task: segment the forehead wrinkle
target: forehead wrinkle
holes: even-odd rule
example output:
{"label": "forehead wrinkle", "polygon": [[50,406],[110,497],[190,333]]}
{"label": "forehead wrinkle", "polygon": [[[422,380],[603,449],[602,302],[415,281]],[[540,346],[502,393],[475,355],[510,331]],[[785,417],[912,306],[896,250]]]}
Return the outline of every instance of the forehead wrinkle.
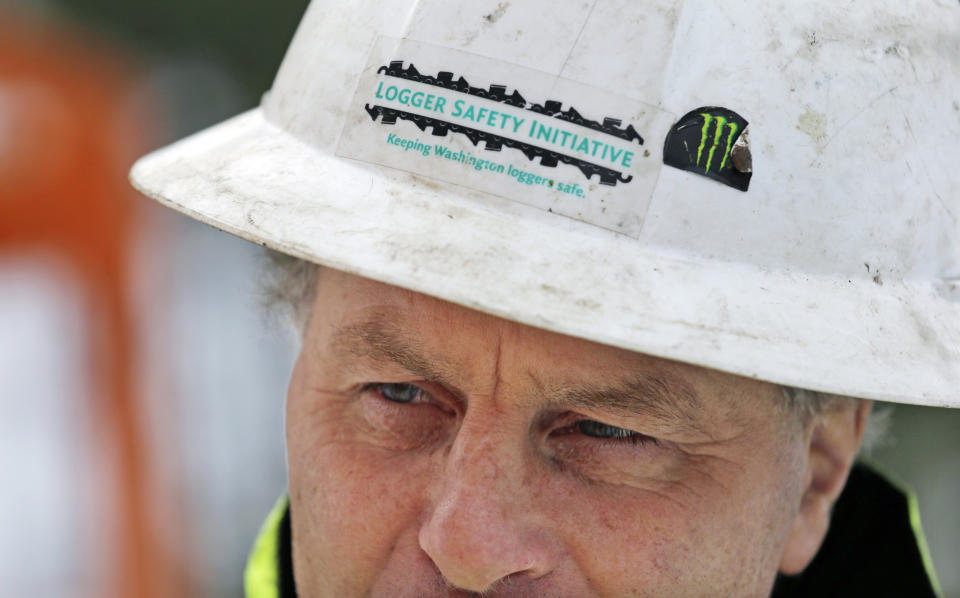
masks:
{"label": "forehead wrinkle", "polygon": [[378,311],[365,320],[337,327],[333,336],[333,344],[336,350],[358,359],[369,359],[381,364],[394,364],[425,379],[452,387],[450,380],[438,365],[425,357],[413,344],[408,341],[399,326],[394,323],[387,312]]}

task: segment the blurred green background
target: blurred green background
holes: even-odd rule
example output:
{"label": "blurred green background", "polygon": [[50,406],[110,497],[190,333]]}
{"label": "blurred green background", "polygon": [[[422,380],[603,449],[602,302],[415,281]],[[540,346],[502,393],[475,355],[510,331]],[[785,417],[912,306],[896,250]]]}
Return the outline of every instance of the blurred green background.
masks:
{"label": "blurred green background", "polygon": [[270,3],[239,0],[18,0],[22,5],[44,5],[46,9],[88,31],[106,38],[120,51],[128,50],[132,52],[131,58],[147,69],[170,62],[178,63],[199,60],[221,70],[234,84],[232,101],[249,108],[259,103],[260,95],[269,88],[284,53],[309,0],[286,0]]}

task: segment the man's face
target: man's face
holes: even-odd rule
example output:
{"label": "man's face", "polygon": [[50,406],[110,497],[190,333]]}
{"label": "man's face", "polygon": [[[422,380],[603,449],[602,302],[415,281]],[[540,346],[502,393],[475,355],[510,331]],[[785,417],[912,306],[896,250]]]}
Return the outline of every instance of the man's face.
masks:
{"label": "man's face", "polygon": [[780,390],[771,385],[531,328],[387,285],[329,270],[321,272],[313,314],[288,392],[287,425],[295,572],[301,597],[408,597],[469,596],[484,590],[486,596],[669,596],[767,596],[803,493],[807,437],[802,426],[777,407]]}

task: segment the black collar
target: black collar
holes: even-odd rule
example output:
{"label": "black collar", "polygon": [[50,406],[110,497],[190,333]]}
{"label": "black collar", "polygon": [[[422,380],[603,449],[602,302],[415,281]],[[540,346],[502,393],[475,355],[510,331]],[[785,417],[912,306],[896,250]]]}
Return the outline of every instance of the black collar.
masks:
{"label": "black collar", "polygon": [[821,549],[810,565],[799,576],[779,577],[771,598],[793,598],[806,597],[829,598],[889,597],[932,598],[936,596],[931,564],[928,573],[928,560],[914,500],[911,495],[892,484],[867,466],[858,463],[852,470],[846,486],[834,508],[830,528]]}

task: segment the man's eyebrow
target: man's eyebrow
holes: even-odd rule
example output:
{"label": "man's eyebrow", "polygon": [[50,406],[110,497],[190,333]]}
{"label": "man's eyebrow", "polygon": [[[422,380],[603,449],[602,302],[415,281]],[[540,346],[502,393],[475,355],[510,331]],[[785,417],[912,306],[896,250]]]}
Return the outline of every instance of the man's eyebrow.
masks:
{"label": "man's eyebrow", "polygon": [[339,327],[334,331],[333,344],[337,350],[356,358],[366,358],[382,364],[397,364],[411,373],[430,381],[448,385],[448,380],[442,369],[428,359],[413,345],[407,341],[398,326],[391,321],[390,314],[386,312],[378,312],[368,319]]}
{"label": "man's eyebrow", "polygon": [[[617,412],[624,415],[651,420],[678,430],[706,433],[702,419],[704,410],[698,395],[689,384],[680,379],[666,377],[656,372],[646,372],[606,385],[571,384],[556,386],[535,381],[539,393],[549,406],[560,409],[582,408]],[[333,334],[333,344],[338,351],[356,358],[364,358],[385,364],[395,364],[421,378],[455,389],[451,377],[445,374],[443,366],[427,359],[417,347],[409,342],[400,328],[394,323],[388,311],[376,313],[367,319],[338,327]]]}
{"label": "man's eyebrow", "polygon": [[651,420],[687,431],[706,433],[702,419],[705,411],[697,394],[689,384],[682,380],[667,378],[655,372],[639,374],[611,385],[599,386],[572,385],[551,390],[549,400],[557,406],[566,408],[575,407],[618,412],[623,414]]}

